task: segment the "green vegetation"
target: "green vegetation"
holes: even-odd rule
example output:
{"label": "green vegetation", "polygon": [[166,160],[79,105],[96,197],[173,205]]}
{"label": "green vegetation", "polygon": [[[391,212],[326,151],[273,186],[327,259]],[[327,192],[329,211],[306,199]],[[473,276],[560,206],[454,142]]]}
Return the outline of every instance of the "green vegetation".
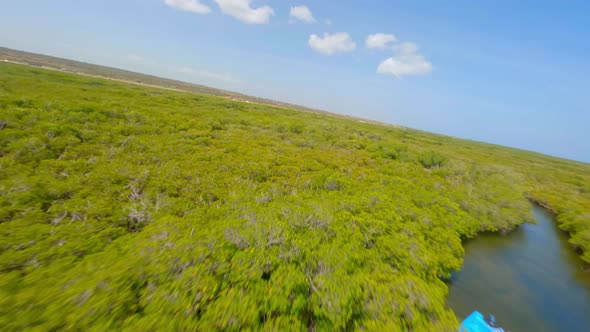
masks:
{"label": "green vegetation", "polygon": [[4,63],[0,67],[0,325],[5,330],[202,330],[373,330],[454,331],[458,320],[445,305],[447,287],[443,280],[462,265],[462,240],[483,231],[507,232],[530,218],[530,198],[554,210],[562,228],[571,233],[571,243],[579,248],[583,259],[590,263],[590,165],[486,144],[460,140],[392,126],[379,126],[344,118],[238,102],[217,97],[169,91]]}
{"label": "green vegetation", "polygon": [[256,97],[249,96],[238,93],[222,90],[200,85],[163,78],[129,71],[71,60],[21,51],[0,47],[0,59],[22,64],[28,64],[32,66],[39,67],[50,68],[65,72],[77,73],[97,77],[102,77],[116,80],[160,87],[167,89],[226,97],[235,100],[246,101],[280,107],[311,111],[322,112],[297,105]]}

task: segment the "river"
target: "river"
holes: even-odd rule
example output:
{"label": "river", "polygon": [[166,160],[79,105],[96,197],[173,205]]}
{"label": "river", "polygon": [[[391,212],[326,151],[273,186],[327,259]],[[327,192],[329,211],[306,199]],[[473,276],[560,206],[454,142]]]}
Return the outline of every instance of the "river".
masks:
{"label": "river", "polygon": [[590,272],[584,272],[584,265],[578,255],[568,243],[566,234],[557,227],[552,215],[540,206],[533,206],[533,214],[538,224],[525,224],[515,231],[505,236],[490,234],[484,234],[464,243],[466,257],[464,265],[459,272],[454,273],[450,281],[450,291],[447,304],[461,320],[476,309],[484,314],[491,313],[495,315],[498,325],[511,332],[544,331],[590,331]]}

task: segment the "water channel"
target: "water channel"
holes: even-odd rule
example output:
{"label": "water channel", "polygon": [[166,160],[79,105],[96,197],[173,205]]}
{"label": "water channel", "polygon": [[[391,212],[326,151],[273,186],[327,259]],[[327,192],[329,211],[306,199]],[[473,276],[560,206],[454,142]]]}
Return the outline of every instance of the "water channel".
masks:
{"label": "water channel", "polygon": [[590,273],[573,248],[567,241],[567,235],[557,227],[553,217],[549,212],[538,206],[533,206],[533,213],[538,224],[526,224],[506,236],[491,234],[484,234],[464,243],[466,256],[463,268],[452,276],[450,283],[450,292],[447,304],[461,320],[476,309],[484,314],[493,313],[499,325],[509,332],[544,331],[590,331]]}

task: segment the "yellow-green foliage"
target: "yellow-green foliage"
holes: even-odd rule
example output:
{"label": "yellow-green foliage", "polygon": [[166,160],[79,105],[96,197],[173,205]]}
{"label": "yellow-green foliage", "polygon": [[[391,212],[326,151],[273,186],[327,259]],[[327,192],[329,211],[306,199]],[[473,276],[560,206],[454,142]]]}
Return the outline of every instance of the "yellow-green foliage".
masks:
{"label": "yellow-green foliage", "polygon": [[444,306],[447,288],[443,280],[462,265],[462,240],[483,231],[507,231],[530,218],[528,196],[554,209],[563,228],[572,233],[572,241],[590,263],[590,166],[501,147],[438,136],[408,129],[375,125],[337,117],[236,102],[217,97],[168,91],[8,64],[0,64],[0,325],[5,330],[181,330],[376,330],[453,331],[458,323],[453,313]]}

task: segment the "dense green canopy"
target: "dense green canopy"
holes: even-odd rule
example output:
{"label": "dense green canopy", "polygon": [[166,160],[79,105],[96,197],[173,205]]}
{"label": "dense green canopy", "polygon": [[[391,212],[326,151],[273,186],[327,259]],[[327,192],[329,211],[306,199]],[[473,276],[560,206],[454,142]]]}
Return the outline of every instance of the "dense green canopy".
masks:
{"label": "dense green canopy", "polygon": [[568,161],[513,149],[430,134],[405,128],[366,123],[346,118],[232,101],[224,98],[163,90],[0,62],[0,325],[5,330],[202,330],[371,330],[454,331],[458,322],[453,312],[445,307],[446,277],[462,265],[462,240],[483,231],[507,232],[531,218],[529,198],[554,210],[561,227],[571,233],[571,243],[579,248],[583,259],[590,263],[590,165]]}

